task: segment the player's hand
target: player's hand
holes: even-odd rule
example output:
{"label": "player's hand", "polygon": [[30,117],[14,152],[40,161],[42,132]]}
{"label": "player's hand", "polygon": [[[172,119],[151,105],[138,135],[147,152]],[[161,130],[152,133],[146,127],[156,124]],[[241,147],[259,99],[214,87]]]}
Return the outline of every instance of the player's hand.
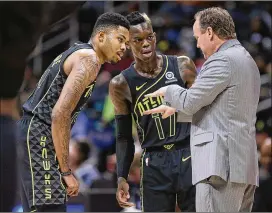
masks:
{"label": "player's hand", "polygon": [[168,87],[169,86],[164,86],[166,87],[162,87],[156,91],[152,93],[146,94],[145,97],[152,97],[165,96],[166,91]]}
{"label": "player's hand", "polygon": [[155,113],[160,113],[162,114],[162,118],[164,119],[172,115],[176,112],[176,109],[172,107],[164,105],[160,105],[159,107],[151,109],[151,110],[144,111],[143,114],[146,115],[152,114]]}
{"label": "player's hand", "polygon": [[79,183],[76,178],[75,178],[73,174],[69,174],[71,175],[65,176],[62,177],[65,182],[66,186],[67,195],[73,197],[73,196],[77,196],[79,191]]}
{"label": "player's hand", "polygon": [[120,206],[120,207],[125,208],[132,207],[136,205],[128,201],[130,197],[129,190],[129,186],[127,182],[124,178],[120,178],[118,181],[118,186],[116,194],[116,198]]}

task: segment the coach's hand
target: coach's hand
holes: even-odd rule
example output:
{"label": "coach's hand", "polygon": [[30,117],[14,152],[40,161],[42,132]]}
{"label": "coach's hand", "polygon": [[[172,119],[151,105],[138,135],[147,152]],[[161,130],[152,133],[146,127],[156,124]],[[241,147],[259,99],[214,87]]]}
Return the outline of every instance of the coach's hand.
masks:
{"label": "coach's hand", "polygon": [[162,115],[162,116],[163,119],[167,118],[172,115],[176,112],[176,109],[175,108],[164,105],[160,105],[159,107],[153,108],[154,109],[144,111],[143,114],[146,115],[157,113],[161,113]]}
{"label": "coach's hand", "polygon": [[79,187],[79,183],[76,178],[75,178],[73,174],[69,174],[71,175],[65,176],[62,177],[65,182],[66,186],[67,195],[73,197],[73,196],[77,196],[78,195]]}
{"label": "coach's hand", "polygon": [[130,207],[135,206],[133,203],[129,202],[128,201],[130,197],[129,190],[129,186],[127,182],[124,178],[119,178],[118,181],[118,186],[117,190],[116,195],[117,200],[121,208],[126,208]]}

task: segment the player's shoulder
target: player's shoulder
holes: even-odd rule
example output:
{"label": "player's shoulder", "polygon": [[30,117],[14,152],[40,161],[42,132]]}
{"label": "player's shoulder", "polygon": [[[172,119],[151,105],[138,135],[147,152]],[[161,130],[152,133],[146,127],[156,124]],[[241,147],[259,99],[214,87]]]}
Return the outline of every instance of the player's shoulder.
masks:
{"label": "player's shoulder", "polygon": [[81,66],[83,65],[89,69],[86,70],[99,70],[100,68],[100,64],[98,60],[98,58],[94,50],[92,49],[80,49],[78,50],[77,50],[70,55],[68,57],[64,62],[63,67],[64,71],[68,76],[73,68],[74,67]]}
{"label": "player's shoulder", "polygon": [[110,87],[114,87],[116,88],[121,87],[127,84],[127,82],[123,74],[121,73],[113,78],[112,79],[110,82]]}
{"label": "player's shoulder", "polygon": [[183,61],[187,61],[185,60],[190,61],[191,59],[191,58],[185,55],[164,55],[167,56],[169,58],[177,59],[178,60]]}
{"label": "player's shoulder", "polygon": [[180,62],[191,62],[192,59],[189,57],[185,55],[179,55],[181,56],[177,56],[177,61]]}
{"label": "player's shoulder", "polygon": [[167,60],[173,63],[177,63],[176,62],[179,64],[190,63],[192,61],[188,56],[184,55],[164,55],[169,59]]}
{"label": "player's shoulder", "polygon": [[80,49],[76,51],[67,59],[70,60],[68,63],[70,62],[73,65],[81,64],[83,63],[87,65],[89,64],[91,66],[100,67],[100,65],[96,52],[92,49]]}
{"label": "player's shoulder", "polygon": [[180,55],[176,57],[178,58],[176,59],[182,60],[180,59],[185,60],[190,60],[191,58],[185,55]]}
{"label": "player's shoulder", "polygon": [[87,57],[94,60],[98,60],[96,52],[92,49],[80,49],[78,50],[73,53],[76,59],[77,58]]}
{"label": "player's shoulder", "polygon": [[194,61],[189,57],[185,55],[180,55],[182,56],[177,56],[177,61],[179,69],[185,69],[183,68],[188,69],[194,71],[196,71],[196,69]]}

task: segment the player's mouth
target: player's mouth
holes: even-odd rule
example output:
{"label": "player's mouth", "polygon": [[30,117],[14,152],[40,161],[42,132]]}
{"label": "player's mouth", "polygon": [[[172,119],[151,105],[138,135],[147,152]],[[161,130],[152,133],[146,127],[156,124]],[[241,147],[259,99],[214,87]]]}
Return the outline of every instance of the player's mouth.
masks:
{"label": "player's mouth", "polygon": [[118,59],[121,60],[124,54],[123,52],[117,52]]}
{"label": "player's mouth", "polygon": [[145,57],[151,57],[152,53],[152,51],[150,50],[144,50],[146,51],[142,51],[142,55]]}

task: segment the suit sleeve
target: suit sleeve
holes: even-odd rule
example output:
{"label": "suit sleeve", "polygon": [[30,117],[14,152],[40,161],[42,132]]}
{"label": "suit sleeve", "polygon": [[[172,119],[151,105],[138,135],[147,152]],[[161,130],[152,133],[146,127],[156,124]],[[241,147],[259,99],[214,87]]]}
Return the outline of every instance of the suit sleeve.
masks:
{"label": "suit sleeve", "polygon": [[178,111],[177,118],[177,122],[187,122],[191,123],[192,121],[192,115],[188,115],[180,111]]}
{"label": "suit sleeve", "polygon": [[196,79],[193,85],[189,89],[185,89],[177,85],[172,85],[168,86],[164,99],[167,104],[175,108],[179,111],[188,115],[193,115],[203,107],[211,104],[218,95],[227,88],[230,82],[231,71],[229,61],[226,56],[219,55],[208,60],[205,65],[204,69]]}

